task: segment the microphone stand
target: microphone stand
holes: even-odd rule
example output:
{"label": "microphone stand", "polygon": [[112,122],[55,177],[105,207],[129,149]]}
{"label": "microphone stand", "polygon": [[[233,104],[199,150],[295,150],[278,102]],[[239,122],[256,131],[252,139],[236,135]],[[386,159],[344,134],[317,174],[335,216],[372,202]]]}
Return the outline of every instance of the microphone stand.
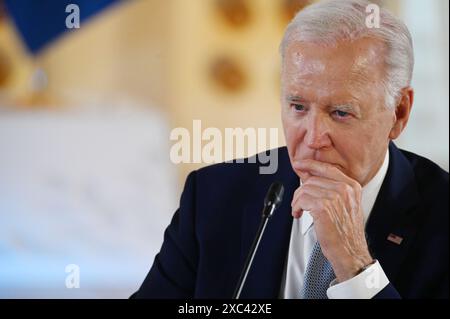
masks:
{"label": "microphone stand", "polygon": [[253,242],[249,253],[246,259],[243,270],[241,274],[235,291],[233,295],[232,299],[239,299],[245,282],[251,266],[255,255],[257,250],[263,234],[268,222],[271,215],[275,209],[275,205],[270,205],[270,214],[263,214],[262,219],[258,228],[256,237]]}
{"label": "microphone stand", "polygon": [[273,213],[280,203],[282,199],[284,191],[284,186],[280,183],[276,182],[271,185],[264,201],[264,206],[262,214],[262,218],[255,237],[249,252],[245,261],[244,267],[242,271],[232,298],[235,299],[239,299],[254,258],[262,237],[268,222]]}

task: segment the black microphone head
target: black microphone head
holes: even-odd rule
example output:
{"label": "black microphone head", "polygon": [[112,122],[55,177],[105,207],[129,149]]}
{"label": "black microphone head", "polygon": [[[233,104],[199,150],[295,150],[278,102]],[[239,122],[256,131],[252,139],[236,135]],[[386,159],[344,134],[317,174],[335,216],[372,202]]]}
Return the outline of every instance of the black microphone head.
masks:
{"label": "black microphone head", "polygon": [[274,205],[276,207],[280,204],[283,198],[284,190],[284,185],[279,182],[275,182],[273,183],[272,183],[268,191],[264,200],[264,205],[265,207]]}

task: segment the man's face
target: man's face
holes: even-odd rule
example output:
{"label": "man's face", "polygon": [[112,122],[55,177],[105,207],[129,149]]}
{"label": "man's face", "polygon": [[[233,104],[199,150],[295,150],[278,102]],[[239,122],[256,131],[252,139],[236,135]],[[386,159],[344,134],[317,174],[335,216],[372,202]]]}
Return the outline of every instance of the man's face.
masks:
{"label": "man's face", "polygon": [[385,48],[373,39],[361,39],[352,43],[340,42],[336,47],[327,47],[310,43],[291,43],[286,49],[282,75],[282,120],[291,163],[305,159],[313,159],[334,165],[347,175],[357,181],[363,186],[370,181],[382,164],[389,141],[389,134],[395,120],[395,111],[385,108],[385,92],[381,84],[385,70],[382,58],[385,53]]}

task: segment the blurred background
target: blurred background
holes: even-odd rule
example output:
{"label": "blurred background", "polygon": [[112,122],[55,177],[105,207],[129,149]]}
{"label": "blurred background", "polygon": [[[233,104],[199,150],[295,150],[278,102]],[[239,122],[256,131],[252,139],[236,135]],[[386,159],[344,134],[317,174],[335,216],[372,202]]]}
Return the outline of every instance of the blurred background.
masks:
{"label": "blurred background", "polygon": [[[164,229],[176,208],[186,175],[192,170],[206,164],[173,164],[170,160],[170,130],[181,126],[192,132],[192,121],[200,118],[203,127],[280,128],[279,145],[284,145],[279,112],[279,83],[280,61],[277,50],[284,28],[295,13],[312,1],[292,0],[66,0],[0,0],[0,298],[126,298],[140,286],[161,244]],[[415,44],[416,64],[413,82],[416,94],[412,117],[406,131],[396,143],[401,147],[426,156],[448,171],[448,117],[449,97],[448,0],[390,0],[383,3],[405,21],[411,30]],[[66,266],[72,264],[79,266],[79,288],[66,288]],[[67,18],[76,11],[65,9],[70,4],[78,4],[80,16],[79,27],[67,28]],[[71,15],[69,25],[76,26],[76,18]]]}

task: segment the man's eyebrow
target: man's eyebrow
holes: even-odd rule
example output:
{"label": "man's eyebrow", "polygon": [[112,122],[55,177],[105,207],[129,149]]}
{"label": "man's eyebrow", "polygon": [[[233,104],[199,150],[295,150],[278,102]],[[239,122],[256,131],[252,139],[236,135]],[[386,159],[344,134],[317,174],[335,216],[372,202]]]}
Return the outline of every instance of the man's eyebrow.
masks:
{"label": "man's eyebrow", "polygon": [[306,100],[300,96],[296,95],[288,95],[287,100],[292,101],[302,102],[306,102]]}
{"label": "man's eyebrow", "polygon": [[340,103],[336,104],[330,105],[330,108],[338,108],[342,110],[356,110],[359,108],[354,105],[355,104],[349,103]]}
{"label": "man's eyebrow", "polygon": [[330,109],[338,109],[342,111],[350,111],[359,114],[360,112],[360,108],[358,104],[356,103],[348,102],[346,103],[340,103],[334,104],[329,106]]}

